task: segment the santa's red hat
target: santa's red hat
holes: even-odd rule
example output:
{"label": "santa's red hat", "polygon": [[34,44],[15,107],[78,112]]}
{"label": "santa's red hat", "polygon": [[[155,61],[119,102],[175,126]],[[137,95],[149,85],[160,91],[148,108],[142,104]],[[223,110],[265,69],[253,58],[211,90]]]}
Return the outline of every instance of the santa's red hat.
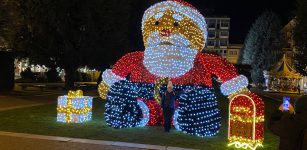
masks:
{"label": "santa's red hat", "polygon": [[142,23],[142,29],[144,28],[144,24],[147,19],[153,16],[159,14],[157,13],[162,13],[167,10],[173,10],[173,11],[181,14],[186,16],[196,23],[196,24],[203,32],[204,38],[206,41],[207,35],[207,28],[205,19],[203,15],[194,7],[190,4],[181,0],[167,0],[169,1],[165,1],[157,3],[152,6],[146,10],[143,16]]}

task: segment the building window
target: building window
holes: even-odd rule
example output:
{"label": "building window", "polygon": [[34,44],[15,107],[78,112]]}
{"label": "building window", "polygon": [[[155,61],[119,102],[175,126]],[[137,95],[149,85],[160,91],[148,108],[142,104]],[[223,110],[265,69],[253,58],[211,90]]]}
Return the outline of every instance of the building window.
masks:
{"label": "building window", "polygon": [[215,37],[215,32],[213,31],[209,31],[208,33],[208,37],[213,38]]}
{"label": "building window", "polygon": [[228,32],[227,31],[224,31],[220,32],[221,36],[228,36]]}
{"label": "building window", "polygon": [[227,46],[227,41],[225,40],[221,40],[220,42],[220,46]]}
{"label": "building window", "polygon": [[238,54],[237,51],[233,50],[230,50],[229,53],[229,55],[237,55]]}
{"label": "building window", "polygon": [[208,26],[210,28],[215,28],[215,23],[216,25],[215,21],[209,21]]}
{"label": "building window", "polygon": [[221,23],[221,27],[229,27],[229,22],[223,21]]}
{"label": "building window", "polygon": [[206,45],[210,46],[214,46],[214,41],[208,40],[208,44]]}

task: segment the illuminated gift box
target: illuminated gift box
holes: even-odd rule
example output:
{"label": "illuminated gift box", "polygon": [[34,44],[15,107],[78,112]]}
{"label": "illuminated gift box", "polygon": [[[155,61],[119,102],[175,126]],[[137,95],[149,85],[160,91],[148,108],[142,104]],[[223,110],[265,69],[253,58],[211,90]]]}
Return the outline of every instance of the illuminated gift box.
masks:
{"label": "illuminated gift box", "polygon": [[91,120],[92,112],[92,97],[87,96],[83,96],[83,92],[80,90],[76,90],[78,91],[69,91],[68,95],[58,97],[57,114],[57,120],[58,122],[71,123],[80,123],[85,122]]}
{"label": "illuminated gift box", "polygon": [[229,142],[228,146],[233,146],[233,145],[237,148],[242,148],[246,149],[248,148],[254,150],[259,146],[263,147],[262,146],[264,134],[264,103],[260,97],[253,93],[248,93],[244,94],[240,94],[233,97],[230,102],[229,107],[229,119],[228,138]]}

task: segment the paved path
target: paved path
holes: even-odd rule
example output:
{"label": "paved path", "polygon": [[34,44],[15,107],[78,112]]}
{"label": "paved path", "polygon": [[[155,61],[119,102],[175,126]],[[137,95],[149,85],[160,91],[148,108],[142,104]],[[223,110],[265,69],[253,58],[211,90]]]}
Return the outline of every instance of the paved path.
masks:
{"label": "paved path", "polygon": [[3,150],[143,150],[147,149],[156,150],[193,150],[191,149],[187,149],[176,147],[160,146],[154,145],[138,144],[122,142],[103,141],[99,140],[93,140],[73,138],[60,137],[50,136],[46,136],[30,134],[17,133],[7,132],[0,132],[0,149]]}
{"label": "paved path", "polygon": [[[36,89],[32,89],[25,91],[21,90],[17,88],[13,91],[9,92],[1,92],[0,95],[0,111],[8,110],[13,109],[28,107],[43,105],[47,104],[56,103],[57,101],[57,97],[62,95],[66,95],[68,91],[54,90],[47,90],[42,92],[42,91]],[[90,91],[84,91],[84,94],[88,96],[98,97],[98,93],[95,89]]]}

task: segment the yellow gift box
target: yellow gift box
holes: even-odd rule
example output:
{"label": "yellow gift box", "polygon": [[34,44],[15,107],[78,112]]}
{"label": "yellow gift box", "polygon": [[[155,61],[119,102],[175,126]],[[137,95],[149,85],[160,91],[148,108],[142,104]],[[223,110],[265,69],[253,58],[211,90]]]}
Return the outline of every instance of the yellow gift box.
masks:
{"label": "yellow gift box", "polygon": [[58,122],[71,123],[82,123],[91,120],[92,112],[92,104],[93,98],[89,96],[83,96],[83,92],[80,90],[76,90],[78,91],[70,91],[69,90],[68,95],[60,96],[58,97],[57,112],[57,120]]}

